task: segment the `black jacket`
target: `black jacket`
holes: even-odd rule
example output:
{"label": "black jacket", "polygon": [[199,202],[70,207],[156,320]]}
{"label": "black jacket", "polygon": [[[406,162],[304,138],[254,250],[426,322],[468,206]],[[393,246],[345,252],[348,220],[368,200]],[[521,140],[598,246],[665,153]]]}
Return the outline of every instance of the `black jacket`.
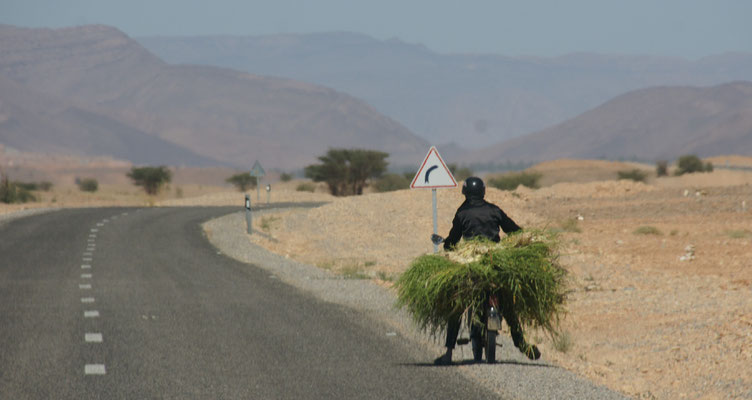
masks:
{"label": "black jacket", "polygon": [[448,236],[444,242],[444,249],[449,250],[457,244],[461,238],[469,239],[480,236],[487,238],[495,242],[500,242],[499,227],[506,233],[511,233],[522,229],[496,205],[488,202],[481,198],[474,198],[470,197],[459,207],[453,220],[453,224]]}

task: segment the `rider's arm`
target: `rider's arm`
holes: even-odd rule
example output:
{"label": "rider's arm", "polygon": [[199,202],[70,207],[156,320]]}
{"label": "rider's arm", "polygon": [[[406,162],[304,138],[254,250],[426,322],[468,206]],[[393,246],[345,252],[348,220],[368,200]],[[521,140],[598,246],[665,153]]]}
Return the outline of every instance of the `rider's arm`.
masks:
{"label": "rider's arm", "polygon": [[458,243],[462,236],[462,225],[459,218],[457,214],[456,214],[453,220],[452,227],[447,237],[444,242],[444,250],[450,250]]}
{"label": "rider's arm", "polygon": [[498,209],[500,214],[498,217],[499,221],[499,225],[503,231],[507,234],[514,232],[520,231],[522,228],[519,226],[509,217],[500,209]]}

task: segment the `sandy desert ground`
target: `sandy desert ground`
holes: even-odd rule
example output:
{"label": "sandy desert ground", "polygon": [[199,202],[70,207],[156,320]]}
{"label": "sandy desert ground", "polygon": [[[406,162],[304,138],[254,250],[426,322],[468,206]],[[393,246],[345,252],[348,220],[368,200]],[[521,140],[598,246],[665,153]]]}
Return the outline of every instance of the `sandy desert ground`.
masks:
{"label": "sandy desert ground", "polygon": [[[711,173],[649,179],[647,183],[615,180],[616,171],[635,168],[652,171],[653,167],[641,164],[562,160],[535,166],[549,186],[535,190],[520,188],[508,193],[489,188],[487,198],[496,203],[523,227],[546,227],[561,231],[561,262],[572,274],[572,291],[568,299],[569,312],[562,325],[565,340],[555,343],[535,331],[529,335],[542,346],[544,357],[590,379],[636,398],[752,398],[752,195],[752,171],[717,169]],[[275,185],[270,201],[324,201],[328,204],[313,210],[289,210],[254,218],[255,232],[248,239],[280,254],[355,278],[370,278],[387,287],[416,256],[434,250],[428,239],[432,231],[430,190],[409,190],[336,199],[320,191],[313,193],[295,191],[296,182]],[[31,207],[131,205],[242,205],[243,194],[225,188],[196,185],[175,185],[155,200],[141,195],[137,188],[124,185],[103,186],[99,193],[83,194],[73,187],[61,187],[43,195],[43,201],[25,205],[0,205],[0,213]],[[454,212],[463,199],[458,189],[441,189],[438,194],[439,234],[447,234]],[[711,160],[717,166],[752,166],[752,157],[720,157]]]}

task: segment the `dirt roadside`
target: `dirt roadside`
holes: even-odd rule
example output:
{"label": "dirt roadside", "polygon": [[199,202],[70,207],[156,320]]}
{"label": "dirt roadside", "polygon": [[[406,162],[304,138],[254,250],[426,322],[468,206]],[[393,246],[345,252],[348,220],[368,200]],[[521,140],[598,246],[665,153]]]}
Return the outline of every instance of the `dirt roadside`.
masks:
{"label": "dirt roadside", "polygon": [[[752,172],[718,171],[706,175],[662,178],[649,184],[620,181],[558,184],[538,190],[519,189],[510,193],[489,189],[487,199],[498,204],[523,227],[548,227],[562,230],[562,262],[571,272],[574,284],[563,329],[569,340],[565,345],[556,345],[540,333],[531,335],[542,345],[545,357],[593,381],[636,398],[672,399],[677,398],[752,398],[752,252]],[[259,218],[255,228],[264,234],[250,236],[248,240],[291,258],[354,277],[372,277],[387,286],[418,255],[433,250],[427,239],[432,232],[430,191],[405,191],[338,199],[318,209],[304,212],[288,211]],[[439,233],[447,233],[453,214],[463,197],[456,191],[445,190],[439,193]]]}

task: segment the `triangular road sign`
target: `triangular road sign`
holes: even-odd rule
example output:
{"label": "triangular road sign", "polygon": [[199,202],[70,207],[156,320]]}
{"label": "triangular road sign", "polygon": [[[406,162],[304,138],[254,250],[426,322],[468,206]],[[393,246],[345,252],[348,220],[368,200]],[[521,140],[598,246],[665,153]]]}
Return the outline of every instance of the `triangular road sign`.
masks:
{"label": "triangular road sign", "polygon": [[412,188],[429,188],[433,189],[438,188],[450,188],[457,187],[457,183],[435,147],[436,146],[432,146],[415,176],[410,186]]}
{"label": "triangular road sign", "polygon": [[256,177],[261,177],[265,176],[265,171],[257,159],[255,163],[250,172],[250,175]]}

